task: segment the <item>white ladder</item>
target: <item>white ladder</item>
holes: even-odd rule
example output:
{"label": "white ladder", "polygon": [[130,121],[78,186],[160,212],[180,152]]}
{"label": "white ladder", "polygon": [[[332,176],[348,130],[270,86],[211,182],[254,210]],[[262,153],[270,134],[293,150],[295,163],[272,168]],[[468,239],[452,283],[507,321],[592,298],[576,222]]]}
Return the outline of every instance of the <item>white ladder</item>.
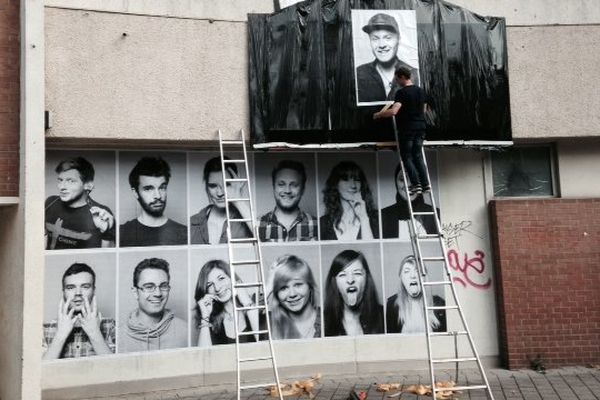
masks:
{"label": "white ladder", "polygon": [[[405,192],[410,214],[409,228],[413,253],[417,262],[419,271],[418,275],[422,293],[425,320],[428,357],[433,400],[438,399],[437,392],[448,391],[448,388],[436,388],[435,367],[440,364],[455,364],[455,383],[459,380],[459,364],[466,362],[476,362],[482,380],[481,384],[469,384],[462,386],[455,386],[450,389],[454,391],[484,390],[489,400],[494,400],[492,392],[480,358],[477,351],[462,308],[460,304],[452,278],[447,257],[447,250],[443,235],[432,188],[429,192],[431,199],[431,211],[414,212],[413,208],[405,168],[401,156],[397,132],[395,129],[398,156],[403,176]],[[448,311],[452,310],[458,312],[463,329],[458,331],[433,332],[430,323],[429,311],[444,310],[448,322]],[[437,306],[428,302],[428,291],[436,287],[450,287],[454,304],[449,305]],[[445,337],[453,337],[454,351],[454,358],[439,358],[433,354],[432,342]],[[417,229],[416,216],[430,217],[434,218],[437,232],[433,234],[419,233]],[[421,242],[437,238],[442,254],[441,256],[424,256],[422,251]],[[443,263],[444,277],[442,281],[428,280],[428,263]],[[461,357],[458,350],[458,337],[467,337],[470,355]],[[428,181],[431,187],[430,175],[424,148],[422,148],[422,155],[425,165]]]}
{"label": "white ladder", "polygon": [[[236,344],[237,399],[240,400],[242,390],[275,387],[280,388],[280,383],[273,346],[269,312],[266,300],[266,291],[262,267],[262,255],[259,243],[251,187],[244,130],[240,130],[240,138],[235,140],[225,140],[220,129],[219,132],[219,143],[225,200],[228,246],[229,258],[231,271],[232,291],[234,310],[234,323]],[[257,383],[243,384],[242,374],[251,370],[244,371],[243,367],[261,362],[270,361],[273,373],[274,381]],[[266,322],[266,327],[255,330],[240,332],[238,320],[239,313],[253,310],[263,312]],[[264,335],[268,341],[268,352],[264,347],[264,342],[259,345],[264,354],[241,357],[240,344],[240,337],[253,335],[258,342]],[[230,219],[230,205],[234,202],[248,202],[250,210],[250,218]],[[255,304],[239,306],[236,300],[238,289],[247,290],[255,288]],[[257,278],[255,282],[242,283],[236,280],[236,270],[238,268],[254,268]],[[231,198],[228,192],[228,183],[246,184],[248,197]],[[251,237],[243,238],[232,238],[232,224],[249,224],[251,228]],[[231,178],[228,173],[233,165],[243,165],[243,176]],[[248,259],[240,259],[237,251],[247,249],[248,244],[252,246],[253,256]],[[238,158],[228,158],[226,153],[237,152]],[[278,391],[280,400],[284,400],[279,389]],[[243,156],[239,159],[240,150]]]}

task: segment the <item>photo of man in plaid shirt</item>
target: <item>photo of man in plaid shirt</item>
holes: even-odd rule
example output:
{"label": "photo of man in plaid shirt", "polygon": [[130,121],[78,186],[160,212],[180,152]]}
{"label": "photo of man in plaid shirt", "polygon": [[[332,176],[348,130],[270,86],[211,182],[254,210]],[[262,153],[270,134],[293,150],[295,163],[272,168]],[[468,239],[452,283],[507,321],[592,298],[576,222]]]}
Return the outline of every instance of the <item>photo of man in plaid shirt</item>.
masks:
{"label": "photo of man in plaid shirt", "polygon": [[73,263],[64,273],[62,279],[62,290],[63,294],[59,303],[57,320],[44,324],[44,338],[43,343],[45,360],[85,357],[103,354],[112,354],[115,350],[115,323],[114,319],[103,318],[97,309],[95,290],[96,274],[89,265],[82,263]]}
{"label": "photo of man in plaid shirt", "polygon": [[318,231],[316,218],[300,209],[299,204],[303,196],[307,177],[304,165],[297,161],[283,160],[272,170],[272,178],[273,192],[276,205],[274,210],[267,213],[260,218],[259,235],[261,241],[274,242],[305,241],[317,240]]}

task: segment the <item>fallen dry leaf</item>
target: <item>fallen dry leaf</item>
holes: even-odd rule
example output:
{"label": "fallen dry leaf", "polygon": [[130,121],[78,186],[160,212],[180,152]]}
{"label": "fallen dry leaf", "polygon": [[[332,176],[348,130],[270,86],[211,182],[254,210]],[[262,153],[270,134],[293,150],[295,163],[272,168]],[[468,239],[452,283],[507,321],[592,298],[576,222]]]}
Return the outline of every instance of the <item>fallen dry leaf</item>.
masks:
{"label": "fallen dry leaf", "polygon": [[309,379],[305,380],[298,381],[300,380],[295,381],[290,384],[286,383],[282,384],[281,383],[279,388],[272,386],[269,388],[270,396],[275,398],[279,397],[279,393],[280,391],[282,396],[298,396],[306,394],[312,399],[315,397],[313,393],[314,388],[316,383],[321,379],[322,375],[319,373]]}

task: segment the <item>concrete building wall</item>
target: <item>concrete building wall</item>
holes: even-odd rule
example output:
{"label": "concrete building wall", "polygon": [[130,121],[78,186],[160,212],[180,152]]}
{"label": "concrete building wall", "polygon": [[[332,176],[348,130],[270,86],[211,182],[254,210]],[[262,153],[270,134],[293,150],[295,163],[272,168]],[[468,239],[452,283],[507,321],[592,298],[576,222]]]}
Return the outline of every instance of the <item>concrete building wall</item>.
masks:
{"label": "concrete building wall", "polygon": [[[19,60],[20,40],[19,24],[20,2],[16,1],[4,1],[0,3],[0,197],[18,197],[19,159],[19,80],[20,64]],[[9,198],[4,201],[0,200],[0,204],[11,201]]]}
{"label": "concrete building wall", "polygon": [[[171,1],[157,2],[46,0],[46,108],[53,113],[54,124],[46,136],[56,143],[141,144],[140,140],[174,146],[215,140],[218,127],[229,132],[248,127],[247,42],[245,16],[247,12],[272,12],[272,1],[221,1],[222,7],[211,7],[212,1]],[[512,108],[515,139],[548,141],[560,137],[598,136],[598,113],[593,113],[599,97],[590,89],[598,84],[589,67],[598,57],[592,45],[600,33],[595,23],[600,22],[600,11],[589,1],[581,0],[565,6],[563,2],[537,0],[525,6],[514,0],[491,3],[483,0],[465,1],[460,4],[477,12],[507,16]],[[444,230],[452,236],[453,268],[466,284],[459,286],[459,292],[481,354],[493,361],[499,355],[496,319],[495,282],[486,206],[485,154],[467,150],[443,150],[439,159]],[[111,382],[140,381],[129,390],[178,387],[233,380],[234,355],[232,348],[216,348],[202,351],[191,349],[44,363],[41,384],[50,396],[65,398],[62,389],[94,384],[99,393],[106,394],[117,389]],[[287,374],[313,373],[315,364],[337,373],[420,366],[411,360],[423,358],[426,353],[422,338],[373,337],[325,339],[317,342],[308,353],[303,342],[277,343],[277,351],[287,356],[278,362]],[[594,156],[599,149],[569,143],[558,146],[561,193],[599,195],[579,179],[579,154],[593,172],[599,168]],[[556,65],[563,66],[574,76],[569,83],[576,89],[562,94],[564,102],[570,104],[569,112],[561,113],[555,101]],[[39,338],[41,319],[36,312],[24,317],[35,333],[25,333],[22,340],[32,343]],[[44,287],[37,278],[26,284],[31,292]],[[30,219],[31,228],[41,226],[41,217]],[[589,104],[577,107],[583,97]],[[94,394],[88,386],[85,395]]]}
{"label": "concrete building wall", "polygon": [[561,197],[573,198],[590,197],[600,197],[600,186],[597,179],[600,175],[600,142],[588,140],[582,141],[558,142],[557,147],[558,174]]}
{"label": "concrete building wall", "polygon": [[[247,28],[244,17],[247,12],[269,12],[269,7],[257,7],[271,2],[250,2],[237,8],[233,16],[227,7],[211,10],[202,2],[187,2],[177,5],[169,1],[159,7],[145,1],[132,6],[129,2],[80,2],[54,0],[48,3],[46,32],[47,48],[46,76],[47,88],[47,108],[53,113],[54,123],[47,137],[59,140],[97,141],[119,139],[207,141],[216,139],[216,129],[232,132],[249,126],[247,67]],[[600,100],[593,92],[600,78],[593,73],[600,60],[594,44],[600,41],[600,27],[592,24],[600,20],[600,12],[587,1],[572,2],[562,14],[563,2],[546,2],[522,8],[511,2],[501,2],[505,8],[484,8],[481,1],[464,2],[464,6],[483,13],[490,12],[501,16],[510,15],[508,33],[510,87],[514,140],[600,136]],[[555,83],[560,70],[569,84],[568,90],[562,90],[558,100]],[[96,12],[91,9],[111,12]]]}
{"label": "concrete building wall", "polygon": [[[17,115],[21,116],[17,120],[19,159],[17,175],[21,177],[18,194],[19,198],[18,205],[0,208],[0,336],[3,342],[0,348],[0,398],[8,400],[18,399],[37,400],[41,399],[41,371],[40,346],[43,332],[39,329],[42,318],[42,295],[44,270],[43,241],[43,190],[44,162],[44,93],[43,70],[44,66],[43,13],[43,2],[36,0],[28,0],[20,3],[21,24],[20,29],[20,101],[17,105]],[[9,1],[0,4],[13,13],[13,6],[19,3]]]}

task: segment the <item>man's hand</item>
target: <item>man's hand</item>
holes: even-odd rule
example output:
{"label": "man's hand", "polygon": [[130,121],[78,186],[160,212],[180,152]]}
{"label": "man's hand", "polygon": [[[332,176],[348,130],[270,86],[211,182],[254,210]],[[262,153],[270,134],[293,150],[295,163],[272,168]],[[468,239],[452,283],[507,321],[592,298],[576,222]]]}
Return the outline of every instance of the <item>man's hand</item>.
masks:
{"label": "man's hand", "polygon": [[103,340],[100,330],[100,326],[101,318],[97,311],[97,304],[95,295],[92,299],[92,303],[91,306],[88,300],[84,295],[84,303],[81,315],[79,319],[81,326],[90,339],[94,338]]}
{"label": "man's hand", "polygon": [[69,309],[70,297],[65,301],[62,296],[58,308],[57,325],[56,338],[64,341],[70,334],[73,329],[78,317],[74,316],[74,309]]}
{"label": "man's hand", "polygon": [[114,217],[111,213],[104,209],[100,207],[96,206],[90,206],[90,213],[91,213],[94,225],[99,229],[101,233],[103,233],[110,229],[114,226]]}

